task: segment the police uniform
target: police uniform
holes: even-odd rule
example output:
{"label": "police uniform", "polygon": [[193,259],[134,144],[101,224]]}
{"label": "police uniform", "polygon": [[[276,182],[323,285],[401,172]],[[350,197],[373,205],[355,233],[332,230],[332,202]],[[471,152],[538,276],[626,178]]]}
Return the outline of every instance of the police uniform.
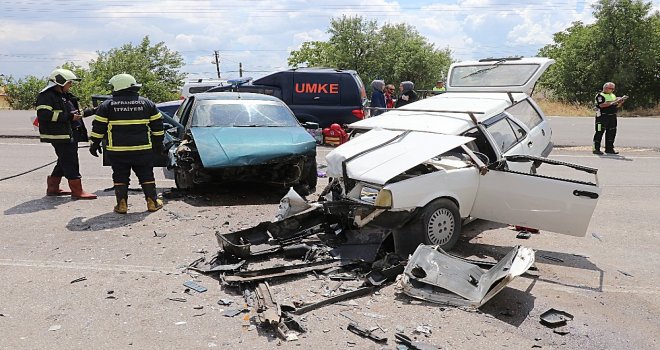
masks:
{"label": "police uniform", "polygon": [[[86,192],[82,189],[81,176],[79,168],[78,147],[77,142],[87,140],[87,132],[81,120],[73,120],[75,115],[80,114],[77,98],[67,91],[73,82],[79,80],[74,73],[66,69],[56,69],[51,73],[47,86],[39,93],[36,103],[36,112],[39,124],[40,142],[51,143],[57,156],[57,162],[50,176],[47,177],[47,189],[46,194],[49,196],[70,195],[75,199],[94,199],[98,196]],[[63,176],[67,178],[71,192],[60,189],[60,183]]]}
{"label": "police uniform", "polygon": [[139,96],[138,91],[139,87],[134,78],[127,74],[120,74],[111,78],[110,83],[113,87],[112,98],[103,102],[98,108],[93,123],[90,151],[96,157],[101,148],[100,143],[105,137],[106,141],[105,153],[112,166],[114,187],[117,203],[113,211],[123,214],[127,212],[128,189],[131,169],[139,180],[146,198],[148,211],[153,212],[162,208],[162,201],[157,198],[155,179],[153,172],[154,152],[162,150],[163,132],[163,118],[153,102],[146,98]]}
{"label": "police uniform", "polygon": [[600,107],[600,105],[606,102],[614,102],[617,98],[614,93],[599,92],[595,98],[596,111],[595,126],[595,133],[593,139],[593,154],[602,154],[600,148],[603,135],[605,133],[605,153],[615,154],[619,152],[614,151],[614,142],[617,130],[617,113],[618,109],[617,104],[612,104],[606,107]]}

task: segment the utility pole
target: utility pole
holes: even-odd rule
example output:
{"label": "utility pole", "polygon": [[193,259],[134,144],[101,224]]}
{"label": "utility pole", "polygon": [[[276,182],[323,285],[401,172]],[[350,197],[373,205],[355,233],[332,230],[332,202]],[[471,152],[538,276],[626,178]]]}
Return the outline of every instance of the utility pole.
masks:
{"label": "utility pole", "polygon": [[219,79],[221,78],[220,72],[219,59],[219,52],[220,51],[216,50],[214,51],[215,61],[216,62],[214,62],[216,66],[218,80]]}
{"label": "utility pole", "polygon": [[243,73],[242,62],[239,62],[239,77],[242,77],[243,75]]}

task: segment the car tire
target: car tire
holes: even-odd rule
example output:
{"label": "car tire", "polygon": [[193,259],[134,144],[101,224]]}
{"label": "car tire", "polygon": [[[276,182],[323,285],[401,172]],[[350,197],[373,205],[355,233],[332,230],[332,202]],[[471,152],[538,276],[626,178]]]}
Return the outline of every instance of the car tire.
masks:
{"label": "car tire", "polygon": [[414,221],[416,225],[416,231],[421,233],[423,243],[431,245],[437,245],[442,249],[446,251],[451,249],[457,242],[461,233],[462,226],[462,222],[457,205],[452,201],[445,198],[441,198],[433,201],[425,206],[420,213],[419,219]]}
{"label": "car tire", "polygon": [[191,173],[185,173],[179,169],[175,168],[174,171],[174,176],[175,184],[178,189],[185,190],[190,190],[194,188],[194,184]]}
{"label": "car tire", "polygon": [[314,160],[306,164],[304,172],[299,184],[294,186],[294,190],[300,195],[305,196],[316,192],[316,188],[318,179],[317,168],[317,163],[315,158]]}

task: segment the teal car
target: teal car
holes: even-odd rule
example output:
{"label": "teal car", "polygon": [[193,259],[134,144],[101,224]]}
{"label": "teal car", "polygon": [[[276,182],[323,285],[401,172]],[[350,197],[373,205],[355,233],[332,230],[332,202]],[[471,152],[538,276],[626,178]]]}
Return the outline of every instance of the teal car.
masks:
{"label": "teal car", "polygon": [[251,182],[270,183],[285,187],[293,186],[302,195],[315,192],[317,180],[316,145],[315,140],[298,121],[291,110],[278,98],[262,94],[227,92],[214,92],[190,95],[176,111],[173,117],[177,125],[169,125],[167,150],[168,168],[173,171],[177,188],[190,189],[204,183]]}

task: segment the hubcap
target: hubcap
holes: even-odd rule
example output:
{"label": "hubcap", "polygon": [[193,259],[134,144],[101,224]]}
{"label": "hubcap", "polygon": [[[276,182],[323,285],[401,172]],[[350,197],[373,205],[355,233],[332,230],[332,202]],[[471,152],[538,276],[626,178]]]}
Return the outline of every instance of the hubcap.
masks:
{"label": "hubcap", "polygon": [[443,208],[438,210],[437,210],[431,215],[427,224],[427,235],[430,242],[435,245],[444,245],[449,241],[454,231],[455,224],[454,217],[449,209]]}

